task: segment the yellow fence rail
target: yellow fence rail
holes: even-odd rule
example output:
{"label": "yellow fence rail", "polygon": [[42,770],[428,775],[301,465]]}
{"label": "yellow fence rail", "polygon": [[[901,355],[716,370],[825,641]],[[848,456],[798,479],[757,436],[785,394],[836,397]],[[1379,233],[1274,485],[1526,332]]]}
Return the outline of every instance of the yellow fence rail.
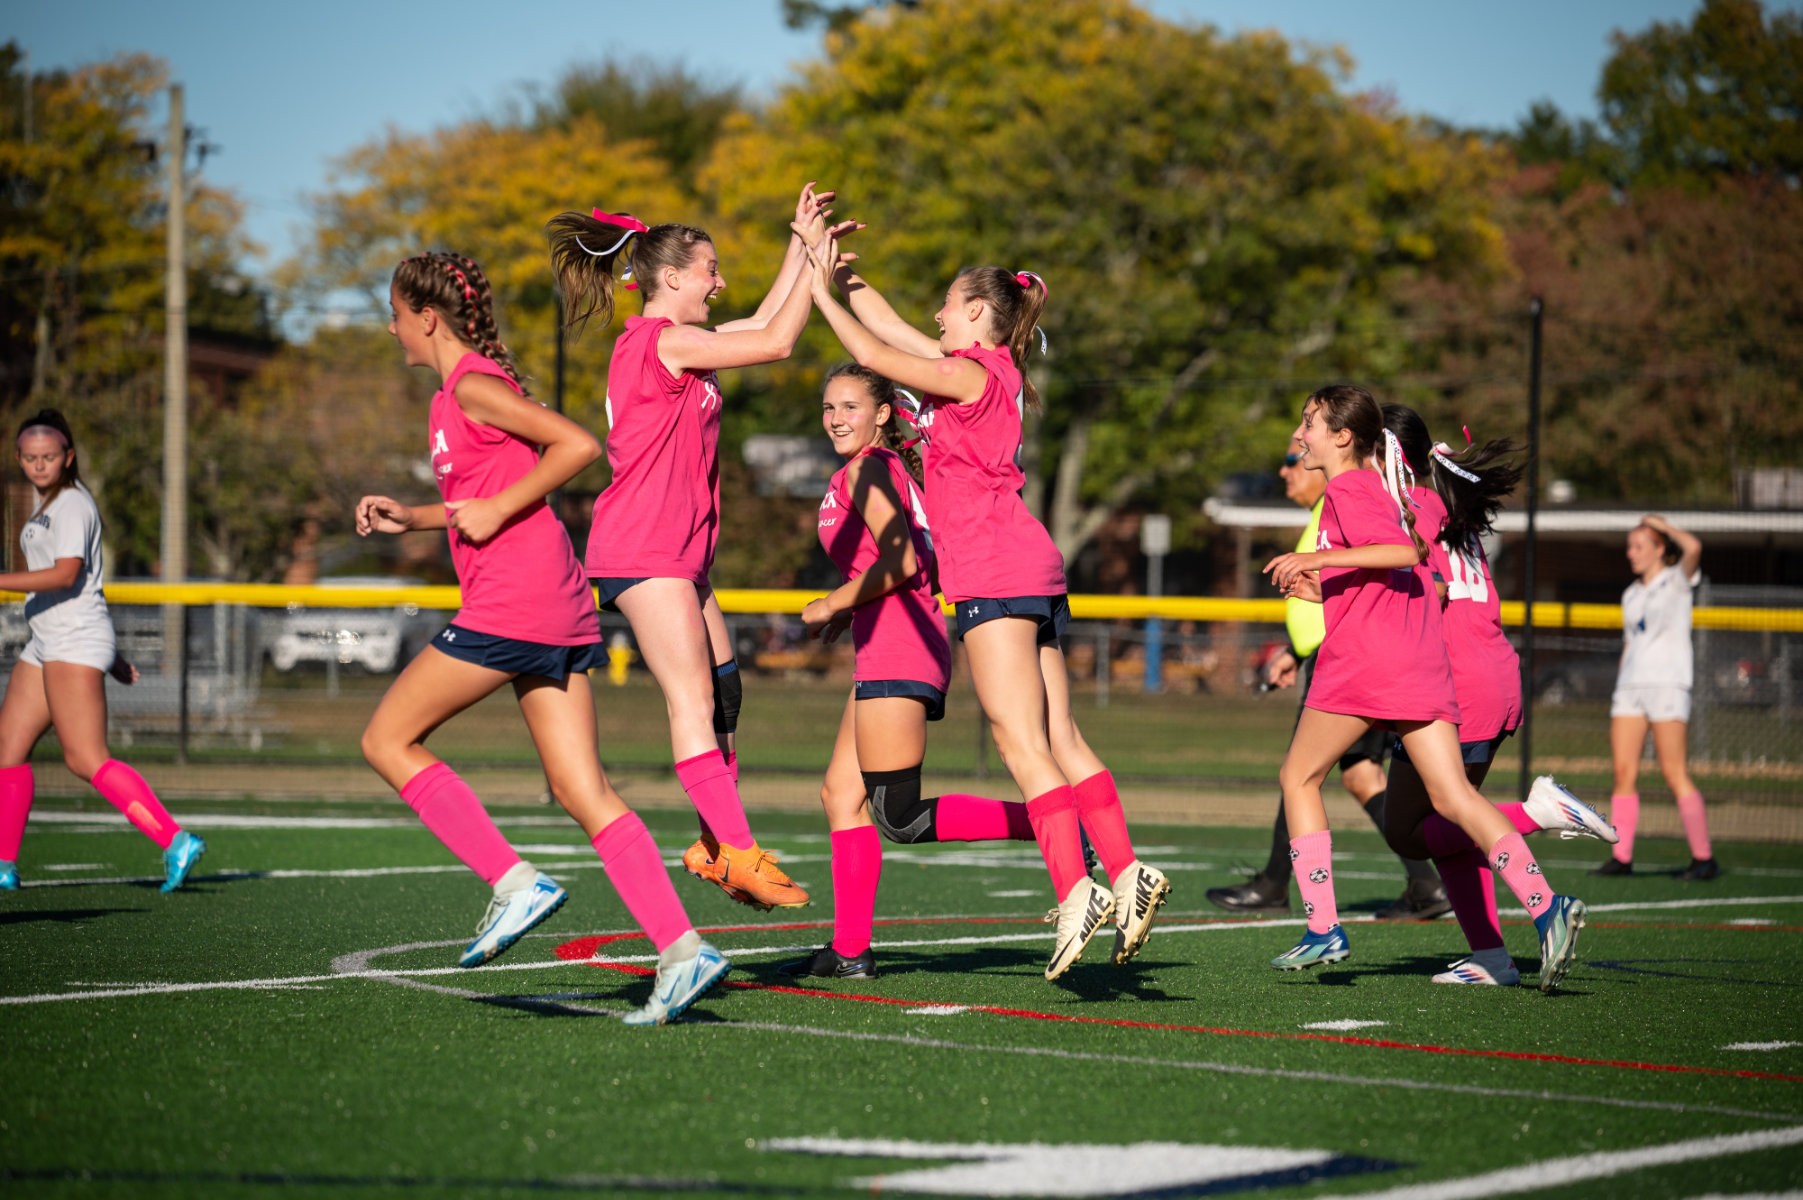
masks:
{"label": "yellow fence rail", "polygon": [[[457,586],[350,587],[217,583],[178,584],[138,583],[108,585],[104,592],[111,603],[123,605],[204,604],[226,603],[265,608],[391,608],[411,605],[421,609],[454,610],[461,604]],[[1277,599],[1071,595],[1070,604],[1073,618],[1094,620],[1159,618],[1172,621],[1282,623],[1285,603]],[[1803,632],[1803,609],[1700,607],[1693,612],[1696,628],[1774,632]],[[796,589],[720,589],[716,594],[724,612],[797,614],[822,592]],[[1537,602],[1534,611],[1535,628],[1608,630],[1621,628],[1620,606]],[[1524,623],[1525,604],[1506,601],[1501,607],[1504,624],[1518,627]],[[24,600],[21,594],[0,592],[0,602]]]}

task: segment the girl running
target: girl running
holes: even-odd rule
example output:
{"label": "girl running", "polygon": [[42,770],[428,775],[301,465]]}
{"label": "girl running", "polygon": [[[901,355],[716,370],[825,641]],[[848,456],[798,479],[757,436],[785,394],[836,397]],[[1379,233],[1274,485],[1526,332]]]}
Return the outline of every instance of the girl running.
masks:
{"label": "girl running", "polygon": [[[919,426],[924,450],[925,501],[945,597],[954,604],[977,695],[991,723],[998,750],[1025,798],[1030,825],[1049,869],[1058,905],[1046,918],[1056,924],[1055,948],[1044,974],[1049,981],[1064,973],[1111,915],[1117,928],[1112,962],[1124,964],[1142,947],[1171,886],[1165,876],[1136,858],[1112,777],[1083,739],[1072,714],[1060,640],[1069,617],[1061,555],[1020,498],[1023,405],[1040,406],[1036,390],[1020,369],[1046,299],[1045,283],[1038,275],[990,266],[966,269],[952,281],[936,319],[942,334],[936,340],[911,327],[841,259],[832,236],[809,240],[813,299],[857,363],[924,395]],[[1113,884],[1112,892],[1092,881],[1084,868],[1081,833],[1086,830]],[[843,308],[831,293],[835,274],[853,309]]]}
{"label": "girl running", "polygon": [[[1502,502],[1520,482],[1521,470],[1505,459],[1516,449],[1508,440],[1494,441],[1456,456],[1446,444],[1433,442],[1424,421],[1412,408],[1387,404],[1382,409],[1385,427],[1395,438],[1411,474],[1432,484],[1410,489],[1417,530],[1429,546],[1428,564],[1441,604],[1441,625],[1461,719],[1458,735],[1465,776],[1474,789],[1481,786],[1500,747],[1522,721],[1519,661],[1502,628],[1500,602],[1480,539],[1491,527]],[[1471,953],[1432,979],[1447,984],[1515,985],[1521,976],[1505,947],[1498,920],[1492,874],[1482,854],[1456,824],[1435,813],[1419,774],[1405,750],[1397,749],[1392,758],[1390,793],[1396,809],[1386,813],[1385,834],[1391,844],[1434,859]],[[1526,803],[1506,802],[1495,806],[1524,835],[1546,830],[1614,842],[1615,832],[1597,813],[1549,776],[1535,778]]]}
{"label": "girl running", "polygon": [[161,849],[165,877],[160,890],[169,893],[181,886],[205,850],[205,843],[180,827],[136,770],[109,756],[104,675],[128,684],[137,680],[137,671],[117,655],[115,634],[103,593],[102,525],[95,500],[82,483],[70,426],[59,411],[46,408],[23,422],[16,437],[16,459],[37,494],[37,503],[20,536],[27,570],[0,574],[0,590],[30,593],[25,609],[31,635],[11,673],[0,708],[0,891],[20,887],[16,864],[35,789],[29,755],[42,734],[54,724],[68,770],[90,783]]}
{"label": "girl running", "polygon": [[[613,350],[608,376],[606,449],[613,479],[596,501],[585,564],[602,607],[626,615],[644,661],[665,695],[677,778],[699,815],[702,836],[684,854],[685,869],[757,909],[805,906],[810,900],[753,838],[737,786],[734,741],[742,688],[728,630],[708,579],[719,532],[718,435],[722,409],[717,370],[780,361],[791,353],[809,314],[807,287],[795,287],[804,259],[800,236],[793,237],[772,289],[752,318],[708,328],[710,305],[725,287],[716,250],[706,231],[674,222],[654,226],[596,209],[591,215],[563,212],[547,226],[552,262],[572,327],[596,317],[607,326],[615,308],[615,265],[624,264],[624,286],[643,293],[643,316],[629,316]],[[795,211],[801,229],[822,229],[832,192],[816,193],[807,185]]]}
{"label": "girl running", "polygon": [[[1339,922],[1332,883],[1331,844],[1319,786],[1343,750],[1377,722],[1388,722],[1398,733],[1435,809],[1487,850],[1488,860],[1535,919],[1542,946],[1541,990],[1551,991],[1569,969],[1586,912],[1582,901],[1552,893],[1519,831],[1472,787],[1465,775],[1459,745],[1459,710],[1442,632],[1440,610],[1425,563],[1429,551],[1405,496],[1403,456],[1374,399],[1361,388],[1336,384],[1309,396],[1297,434],[1304,447],[1302,466],[1323,471],[1328,480],[1316,551],[1279,555],[1263,568],[1287,594],[1318,569],[1327,631],[1305,708],[1280,772],[1298,882],[1308,919],[1308,930],[1297,945],[1271,962],[1277,969],[1296,970],[1349,957],[1349,945]],[[1363,466],[1373,457],[1383,473]]]}
{"label": "girl running", "polygon": [[1704,800],[1687,771],[1687,745],[1693,671],[1692,594],[1700,582],[1701,541],[1657,515],[1649,515],[1627,535],[1627,559],[1637,578],[1623,593],[1623,647],[1616,688],[1611,699],[1610,730],[1614,783],[1610,814],[1619,822],[1622,837],[1612,856],[1591,874],[1609,876],[1632,874],[1633,845],[1639,819],[1638,770],[1649,727],[1661,771],[1675,798],[1693,860],[1677,878],[1705,882],[1719,875],[1709,838]]}
{"label": "girl running", "polygon": [[819,511],[818,530],[822,545],[846,577],[844,586],[806,606],[802,615],[810,634],[832,643],[849,624],[856,651],[855,681],[820,792],[831,832],[834,915],[834,939],[812,956],[781,966],[784,974],[867,979],[877,976],[869,943],[883,855],[877,830],[898,844],[1001,839],[1033,840],[1025,805],[957,794],[921,799],[921,778],[928,722],[942,719],[952,658],[933,584],[935,559],[917,482],[919,458],[900,437],[897,413],[913,400],[880,374],[849,362],[829,371],[823,398],[823,422],[836,451],[848,461],[833,477]]}
{"label": "girl running", "polygon": [[363,755],[447,847],[494,889],[493,900],[459,964],[470,968],[492,960],[564,903],[566,891],[515,853],[466,783],[423,744],[434,729],[510,682],[555,797],[588,835],[621,899],[660,953],[651,1001],[625,1018],[628,1024],[664,1024],[727,973],[729,963],[694,932],[646,827],[611,787],[599,762],[594,707],[586,671],[606,662],[594,605],[565,530],[544,499],[600,456],[596,440],[579,426],[526,397],[510,354],[498,337],[488,282],[475,262],[459,254],[433,253],[403,260],[390,283],[391,332],[400,343],[408,366],[430,366],[443,381],[431,404],[429,454],[443,503],[409,507],[385,496],[365,496],[355,511],[358,534],[446,528],[464,602],[456,617],[393,683],[362,736]]}

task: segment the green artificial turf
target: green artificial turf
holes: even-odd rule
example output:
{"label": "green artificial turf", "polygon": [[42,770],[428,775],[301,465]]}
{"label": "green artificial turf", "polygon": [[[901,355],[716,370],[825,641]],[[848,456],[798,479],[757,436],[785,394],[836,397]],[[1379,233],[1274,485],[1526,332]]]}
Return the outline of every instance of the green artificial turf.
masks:
{"label": "green artificial turf", "polygon": [[[392,972],[443,972],[482,914],[487,890],[464,871],[355,875],[353,870],[454,866],[447,852],[393,806],[281,804],[281,815],[391,819],[377,828],[207,828],[204,813],[256,814],[257,805],[179,804],[210,843],[198,877],[174,896],[146,884],[78,881],[154,874],[155,848],[124,827],[33,822],[20,859],[29,888],[0,896],[0,997],[77,996],[1,1006],[0,1177],[9,1196],[303,1195],[720,1192],[784,1196],[870,1195],[859,1179],[944,1166],[953,1160],[832,1156],[775,1149],[775,1139],[822,1138],[1104,1146],[1151,1142],[1330,1150],[1349,1173],[1314,1182],[1278,1181],[1272,1195],[1343,1195],[1522,1168],[1535,1162],[1803,1125],[1803,850],[1722,843],[1723,878],[1697,886],[1657,873],[1685,862],[1683,843],[1642,840],[1632,880],[1584,877],[1605,854],[1597,843],[1532,839],[1551,882],[1598,907],[1563,991],[1539,994],[1532,925],[1504,916],[1524,988],[1447,987],[1428,981],[1463,949],[1455,924],[1349,925],[1353,959],[1309,973],[1277,974],[1264,964],[1294,941],[1296,926],[1232,928],[1201,894],[1263,860],[1263,830],[1137,828],[1142,856],[1169,869],[1176,891],[1146,952],[1127,969],[1107,966],[1105,938],[1058,984],[1043,981],[1049,887],[1033,846],[886,847],[875,981],[809,981],[803,991],[907,1001],[895,1004],[758,988],[722,988],[671,1028],[632,1030],[605,1015],[644,1002],[648,978],[558,958],[557,947],[631,924],[576,826],[555,817],[502,812],[503,831],[571,890],[567,907],[488,969],[372,978],[334,977],[337,957],[394,947],[368,964]],[[690,915],[735,962],[734,982],[787,986],[773,948],[821,945],[832,912],[826,834],[820,820],[756,814],[754,826],[818,898],[812,909],[759,915],[678,874]],[[1803,1150],[1794,1146],[1651,1167],[1533,1195],[1680,1197],[1798,1187]],[[1354,918],[1396,897],[1402,873],[1372,833],[1335,834],[1341,912]],[[693,835],[690,821],[654,812],[648,823],[671,860]],[[262,980],[264,986],[88,997],[109,988]],[[1611,910],[1614,905],[1745,898],[1746,904]],[[1310,1037],[1305,1025],[1346,1020],[1384,1023]],[[1753,1071],[1780,1078],[1644,1069],[1633,1064]],[[1773,1051],[1723,1050],[1736,1042],[1800,1042]],[[642,938],[607,945],[619,957],[648,953]],[[928,1004],[1017,1010],[922,1013]]]}

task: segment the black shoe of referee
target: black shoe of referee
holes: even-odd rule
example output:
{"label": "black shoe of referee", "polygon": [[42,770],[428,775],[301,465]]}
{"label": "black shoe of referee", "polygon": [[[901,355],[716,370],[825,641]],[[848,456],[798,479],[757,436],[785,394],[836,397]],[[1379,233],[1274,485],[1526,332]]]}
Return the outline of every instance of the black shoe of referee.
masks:
{"label": "black shoe of referee", "polygon": [[807,958],[792,961],[778,966],[779,973],[787,976],[852,979],[875,979],[877,975],[872,950],[868,947],[858,956],[843,956],[829,943]]}
{"label": "black shoe of referee", "polygon": [[1249,914],[1288,914],[1291,910],[1288,881],[1279,884],[1261,871],[1244,884],[1211,888],[1206,891],[1206,898],[1218,907],[1234,913]]}
{"label": "black shoe of referee", "polygon": [[1451,905],[1442,883],[1437,880],[1411,879],[1404,892],[1396,901],[1373,914],[1373,919],[1379,921],[1427,921],[1435,919],[1451,911]]}

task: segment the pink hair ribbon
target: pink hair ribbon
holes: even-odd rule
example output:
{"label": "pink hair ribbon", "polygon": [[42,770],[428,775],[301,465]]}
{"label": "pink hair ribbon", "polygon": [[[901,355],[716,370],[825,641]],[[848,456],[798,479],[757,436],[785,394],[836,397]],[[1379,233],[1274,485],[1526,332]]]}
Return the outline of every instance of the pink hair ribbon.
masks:
{"label": "pink hair ribbon", "polygon": [[1014,274],[1015,282],[1025,289],[1031,283],[1036,283],[1049,298],[1049,289],[1041,276],[1031,271],[1021,271]]}

